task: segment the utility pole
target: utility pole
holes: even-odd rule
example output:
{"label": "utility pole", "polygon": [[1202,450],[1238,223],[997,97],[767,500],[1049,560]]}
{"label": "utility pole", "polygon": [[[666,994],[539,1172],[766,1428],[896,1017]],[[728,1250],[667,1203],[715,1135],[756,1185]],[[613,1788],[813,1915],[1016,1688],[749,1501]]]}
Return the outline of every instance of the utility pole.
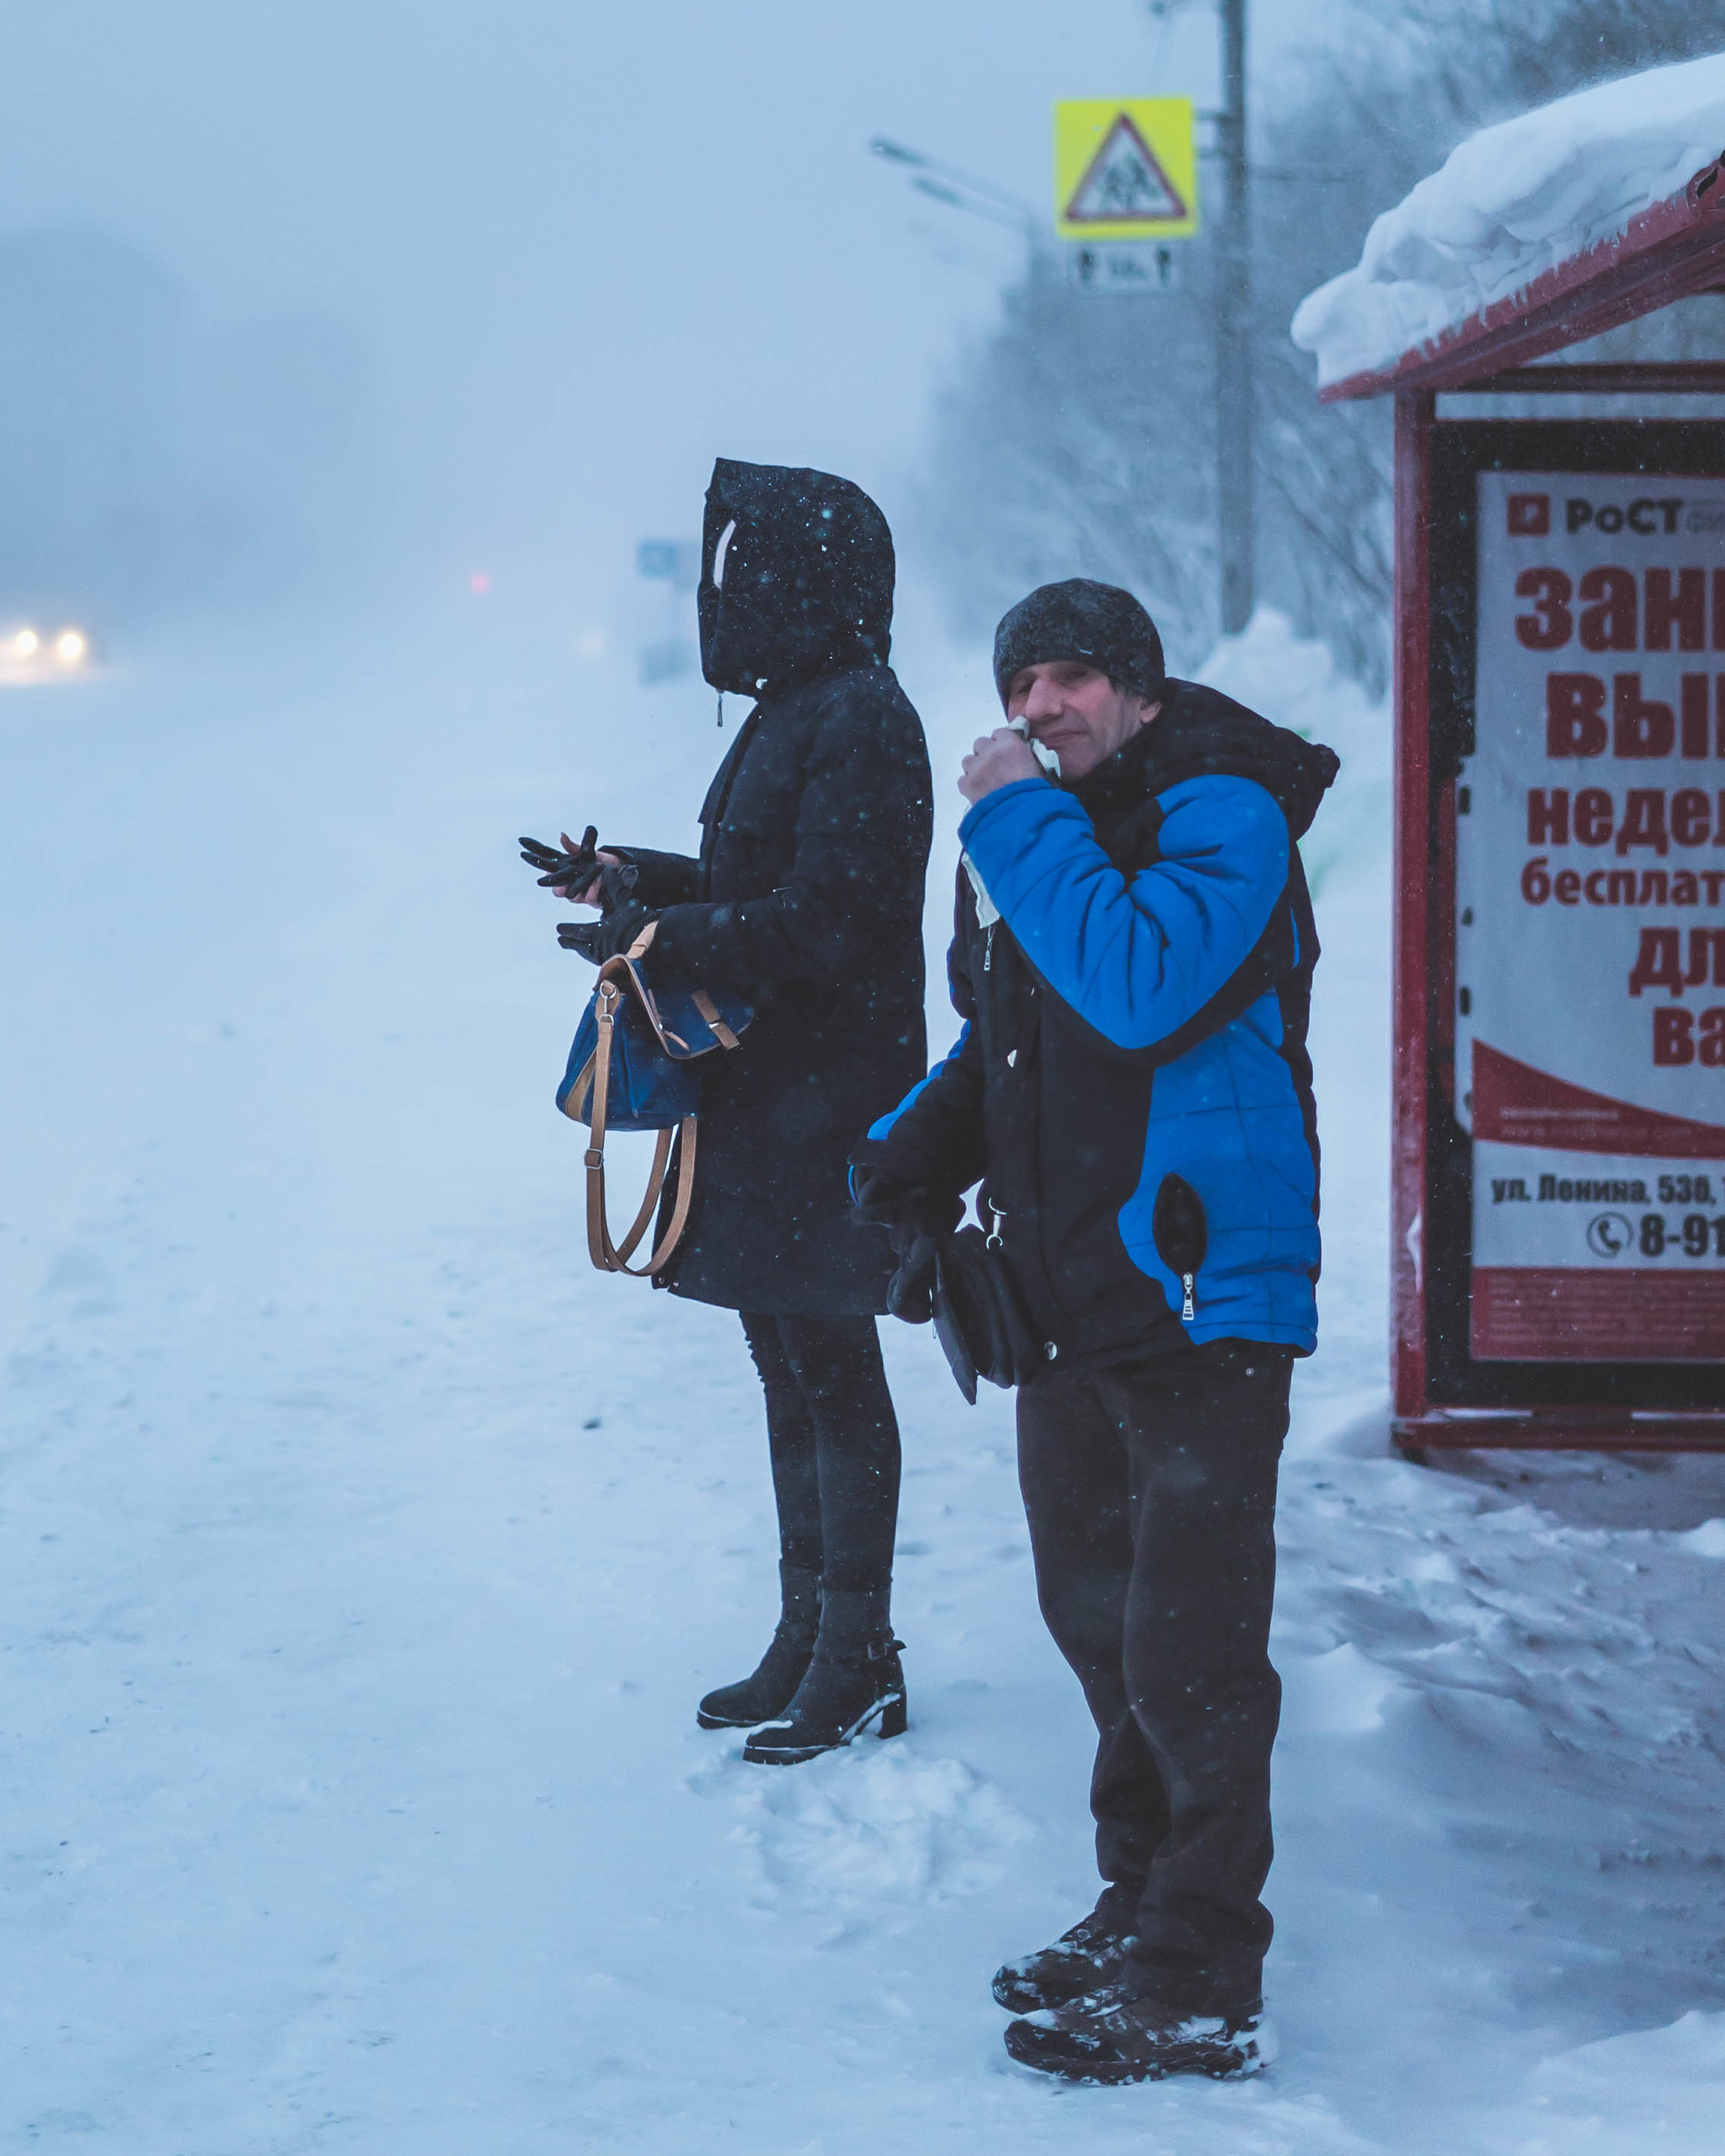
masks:
{"label": "utility pole", "polygon": [[1226,174],[1226,206],[1217,229],[1215,307],[1217,471],[1222,632],[1235,635],[1247,627],[1254,606],[1253,462],[1254,399],[1251,310],[1251,270],[1246,104],[1247,0],[1219,0],[1224,99],[1215,117],[1218,157]]}

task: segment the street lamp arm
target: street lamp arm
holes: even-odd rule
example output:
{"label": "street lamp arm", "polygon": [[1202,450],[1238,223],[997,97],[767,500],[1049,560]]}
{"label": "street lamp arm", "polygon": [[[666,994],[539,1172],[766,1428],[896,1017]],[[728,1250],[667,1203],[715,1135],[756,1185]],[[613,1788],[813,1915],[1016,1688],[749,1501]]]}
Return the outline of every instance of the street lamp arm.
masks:
{"label": "street lamp arm", "polygon": [[[970,173],[887,138],[877,136],[869,141],[870,152],[887,160],[917,168],[923,173],[939,175],[971,194],[983,197],[1012,212],[1016,219],[1033,228],[1035,224],[1034,214],[1022,199]],[[935,191],[920,181],[912,182],[928,194]],[[975,206],[958,202],[957,206]]]}
{"label": "street lamp arm", "polygon": [[920,173],[911,179],[912,186],[932,199],[1022,232],[1026,227],[1029,213],[1023,211],[1016,212],[1001,209],[991,202],[970,199],[957,187]]}

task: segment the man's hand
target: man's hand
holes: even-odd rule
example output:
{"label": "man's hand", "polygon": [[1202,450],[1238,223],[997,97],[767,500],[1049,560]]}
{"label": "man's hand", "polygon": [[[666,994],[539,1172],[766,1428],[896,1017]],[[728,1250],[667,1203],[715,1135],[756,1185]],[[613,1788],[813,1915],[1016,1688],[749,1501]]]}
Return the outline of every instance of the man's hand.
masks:
{"label": "man's hand", "polygon": [[886,1225],[898,1267],[886,1290],[889,1313],[912,1324],[928,1323],[932,1315],[936,1267],[941,1241],[958,1226],[964,1215],[964,1200],[953,1192],[897,1185],[880,1170],[861,1167],[856,1172],[856,1216],[860,1221]]}
{"label": "man's hand", "polygon": [[1044,776],[1028,741],[1004,724],[988,736],[978,739],[963,763],[958,786],[962,795],[973,804],[994,791],[1022,780]]}

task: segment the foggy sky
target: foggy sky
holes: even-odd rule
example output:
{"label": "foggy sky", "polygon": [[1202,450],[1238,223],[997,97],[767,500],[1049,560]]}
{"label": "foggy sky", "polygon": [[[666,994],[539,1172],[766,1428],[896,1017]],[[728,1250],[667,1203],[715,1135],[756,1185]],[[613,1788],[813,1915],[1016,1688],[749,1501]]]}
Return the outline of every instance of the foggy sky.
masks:
{"label": "foggy sky", "polygon": [[[795,0],[636,0],[627,8],[537,0],[63,0],[10,18],[7,126],[0,133],[0,225],[80,216],[157,252],[216,319],[307,305],[345,314],[377,349],[393,451],[414,486],[504,552],[578,534],[689,530],[713,453],[836,467],[890,495],[912,456],[930,386],[967,324],[985,319],[1017,258],[1013,237],[921,201],[864,147],[879,131],[971,168],[1047,211],[1049,105],[1056,96],[1213,89],[1214,26],[1207,8],[1187,8],[1162,32],[1137,0],[879,0],[866,11]],[[1257,74],[1272,56],[1261,5]]]}

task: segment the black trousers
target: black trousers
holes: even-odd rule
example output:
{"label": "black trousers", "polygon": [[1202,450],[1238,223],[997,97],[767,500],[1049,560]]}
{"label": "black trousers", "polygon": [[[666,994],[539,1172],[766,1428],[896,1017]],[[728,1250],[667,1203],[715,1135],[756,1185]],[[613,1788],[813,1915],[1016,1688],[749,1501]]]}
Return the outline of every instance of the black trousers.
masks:
{"label": "black trousers", "polygon": [[1257,1999],[1272,1922],[1259,1897],[1270,1865],[1269,1761],[1279,1714],[1280,1684],[1267,1657],[1274,1578],[1274,1518],[1279,1452],[1287,1430],[1291,1358],[1286,1351],[1231,1340],[1087,1376],[1049,1371],[1018,1392],[1019,1463],[1042,1611],[1057,1645],[1079,1678],[1099,1734],[1091,1794],[1103,1877],[1138,1895],[1137,1956],[1146,1988],[1161,2003],[1186,2014],[1220,2011]]}
{"label": "black trousers", "polygon": [[880,1591],[890,1582],[900,1480],[900,1438],[873,1317],[779,1316],[743,1311],[740,1319],[765,1393],[771,1460],[783,1561],[821,1573],[824,1586],[837,1591]]}

